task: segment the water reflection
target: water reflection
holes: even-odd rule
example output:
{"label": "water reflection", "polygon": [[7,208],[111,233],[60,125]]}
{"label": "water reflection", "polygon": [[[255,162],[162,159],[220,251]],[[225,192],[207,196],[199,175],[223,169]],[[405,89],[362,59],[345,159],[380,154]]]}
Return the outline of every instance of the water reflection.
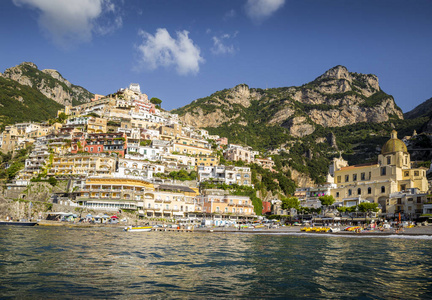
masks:
{"label": "water reflection", "polygon": [[430,255],[432,248],[431,241],[418,241],[386,239],[358,239],[294,236],[154,232],[146,233],[124,233],[120,229],[104,228],[74,229],[76,228],[0,228],[0,295],[5,297],[26,298],[54,297],[62,295],[72,298],[145,298],[149,297],[164,298],[326,298],[385,298],[423,299],[432,297],[431,284],[428,279],[432,266]]}

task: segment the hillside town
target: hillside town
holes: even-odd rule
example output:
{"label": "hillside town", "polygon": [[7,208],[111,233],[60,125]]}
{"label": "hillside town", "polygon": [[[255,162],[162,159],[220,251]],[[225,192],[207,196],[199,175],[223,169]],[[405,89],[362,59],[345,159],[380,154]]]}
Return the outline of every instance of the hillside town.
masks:
{"label": "hillside town", "polygon": [[[56,208],[64,214],[81,212],[97,215],[112,215],[123,211],[143,220],[168,220],[219,226],[251,223],[263,216],[283,216],[293,220],[307,220],[312,218],[316,222],[366,221],[375,218],[393,219],[397,216],[405,220],[415,220],[432,212],[430,189],[426,175],[429,170],[412,163],[406,145],[397,136],[397,132],[393,131],[389,140],[383,145],[377,163],[350,166],[342,157],[334,158],[330,166],[326,185],[298,187],[293,196],[299,205],[288,205],[279,196],[256,203],[241,187],[253,187],[251,163],[273,172],[275,164],[273,159],[242,145],[230,144],[227,138],[211,134],[206,130],[192,127],[182,123],[178,116],[160,108],[160,102],[154,101],[141,91],[139,84],[133,83],[128,87],[120,89],[115,93],[107,96],[97,95],[88,103],[75,106],[66,106],[57,114],[57,118],[43,123],[28,122],[7,126],[0,136],[1,152],[16,154],[27,149],[31,149],[22,168],[10,173],[14,176],[5,185],[2,196],[6,199],[25,202],[40,201],[52,203],[54,207],[53,211],[39,212],[36,217],[42,218],[56,213]],[[41,196],[28,187],[40,183],[55,185],[59,181],[66,182],[63,190],[57,189]],[[322,200],[322,196],[330,196],[334,201],[325,205]],[[376,205],[360,211],[363,203],[370,203]],[[229,189],[217,188],[225,185],[233,188]],[[6,169],[15,167],[4,163]],[[215,189],[204,183],[214,184]]]}

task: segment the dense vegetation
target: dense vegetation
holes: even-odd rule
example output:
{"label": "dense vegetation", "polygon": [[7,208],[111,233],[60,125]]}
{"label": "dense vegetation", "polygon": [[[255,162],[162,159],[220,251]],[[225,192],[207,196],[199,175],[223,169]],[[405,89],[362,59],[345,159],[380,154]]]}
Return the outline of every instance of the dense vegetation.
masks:
{"label": "dense vegetation", "polygon": [[0,77],[0,122],[1,130],[3,130],[5,125],[19,122],[38,121],[43,121],[56,116],[58,110],[62,108],[63,106],[53,100],[49,99],[37,90],[27,86],[22,85],[12,80]]}
{"label": "dense vegetation", "polygon": [[[29,148],[19,150],[12,156],[12,152],[4,153],[0,152],[0,179],[7,180],[11,180],[17,175],[20,170],[24,168],[25,164],[25,160],[28,156],[31,151],[31,147],[27,147]],[[7,164],[10,166],[6,169]]]}
{"label": "dense vegetation", "polygon": [[[20,67],[22,71],[23,76],[27,76],[30,80],[35,88],[43,84],[51,88],[55,88],[57,86],[61,86],[65,92],[71,95],[72,104],[75,105],[81,104],[84,102],[86,102],[95,95],[85,89],[79,86],[71,84],[71,87],[69,87],[64,83],[54,78],[50,75],[37,69],[32,66],[28,64],[21,64]],[[73,89],[80,89],[82,93],[76,93]],[[63,78],[61,74],[58,72],[59,76]]]}

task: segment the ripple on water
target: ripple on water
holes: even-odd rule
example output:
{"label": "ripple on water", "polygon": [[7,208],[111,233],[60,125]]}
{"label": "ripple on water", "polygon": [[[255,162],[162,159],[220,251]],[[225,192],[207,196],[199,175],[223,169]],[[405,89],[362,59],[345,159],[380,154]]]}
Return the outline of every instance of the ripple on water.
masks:
{"label": "ripple on water", "polygon": [[37,231],[23,228],[5,231],[0,228],[0,270],[2,274],[0,281],[0,292],[2,297],[25,298],[54,298],[58,295],[66,295],[70,298],[106,298],[108,291],[111,298],[283,298],[310,299],[348,298],[365,299],[423,299],[432,298],[430,275],[432,271],[432,246],[429,240],[361,238],[346,238],[279,235],[209,234],[198,233],[182,234],[166,232],[152,232],[140,235],[129,235],[116,229],[94,228],[82,230],[63,228],[41,228]]}

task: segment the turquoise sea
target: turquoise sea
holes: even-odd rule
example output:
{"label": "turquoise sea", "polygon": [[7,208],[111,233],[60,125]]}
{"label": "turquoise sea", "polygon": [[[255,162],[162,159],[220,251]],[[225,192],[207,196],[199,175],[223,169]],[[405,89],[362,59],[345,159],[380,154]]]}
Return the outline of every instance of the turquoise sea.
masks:
{"label": "turquoise sea", "polygon": [[9,227],[2,226],[0,232],[0,299],[77,299],[100,298],[123,299],[212,299],[216,298],[247,299],[432,299],[432,238],[427,236],[413,237],[348,237],[269,234],[217,233],[123,232],[121,228]]}

